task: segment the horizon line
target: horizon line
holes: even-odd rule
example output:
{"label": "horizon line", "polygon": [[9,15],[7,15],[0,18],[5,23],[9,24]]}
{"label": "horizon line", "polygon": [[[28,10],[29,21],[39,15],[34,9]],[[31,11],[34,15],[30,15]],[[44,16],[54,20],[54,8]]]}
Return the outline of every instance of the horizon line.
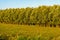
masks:
{"label": "horizon line", "polygon": [[40,6],[50,6],[59,5],[60,7],[60,4],[54,4],[52,5],[42,5],[36,6],[32,6],[20,7],[8,7],[4,8],[0,8],[0,10],[6,9],[10,9],[11,8],[11,9],[22,8],[28,8],[26,7],[32,8],[36,8]]}

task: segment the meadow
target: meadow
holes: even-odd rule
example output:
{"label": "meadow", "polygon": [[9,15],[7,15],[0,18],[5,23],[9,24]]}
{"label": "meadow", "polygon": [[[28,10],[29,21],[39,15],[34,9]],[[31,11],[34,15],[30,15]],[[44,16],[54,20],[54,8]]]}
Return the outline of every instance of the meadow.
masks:
{"label": "meadow", "polygon": [[56,27],[41,27],[37,25],[29,25],[31,26],[27,25],[21,25],[9,24],[0,23],[0,40],[60,40],[60,28]]}

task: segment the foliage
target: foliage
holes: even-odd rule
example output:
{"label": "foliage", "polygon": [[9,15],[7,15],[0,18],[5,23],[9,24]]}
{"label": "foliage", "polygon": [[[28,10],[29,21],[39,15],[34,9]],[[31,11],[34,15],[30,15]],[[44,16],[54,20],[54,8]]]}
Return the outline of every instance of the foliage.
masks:
{"label": "foliage", "polygon": [[47,24],[51,26],[57,27],[56,26],[56,25],[60,26],[60,6],[59,5],[55,5],[53,6],[40,6],[36,8],[29,8],[31,7],[23,8],[19,8],[13,9],[9,8],[11,9],[0,10],[0,22],[3,23],[8,23],[15,24],[19,24],[32,25],[42,25],[47,26]]}

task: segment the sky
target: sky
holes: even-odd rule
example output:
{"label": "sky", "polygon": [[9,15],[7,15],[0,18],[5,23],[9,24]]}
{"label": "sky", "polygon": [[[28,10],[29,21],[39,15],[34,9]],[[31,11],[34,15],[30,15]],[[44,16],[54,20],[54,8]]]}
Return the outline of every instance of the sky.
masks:
{"label": "sky", "polygon": [[60,5],[60,0],[0,0],[0,9],[11,8],[19,8],[32,7],[37,7],[43,5],[56,5],[54,4],[59,5]]}

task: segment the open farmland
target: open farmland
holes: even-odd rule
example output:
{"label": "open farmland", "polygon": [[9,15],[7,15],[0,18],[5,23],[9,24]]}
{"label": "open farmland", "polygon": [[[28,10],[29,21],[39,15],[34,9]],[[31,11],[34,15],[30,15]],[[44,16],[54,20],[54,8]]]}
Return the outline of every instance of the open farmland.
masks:
{"label": "open farmland", "polygon": [[4,24],[0,23],[0,40],[60,40],[60,28],[56,27],[57,28],[51,27],[41,27],[37,25],[33,26],[32,24],[31,26],[25,25],[17,25],[13,24],[15,25],[9,24]]}
{"label": "open farmland", "polygon": [[15,8],[17,9],[12,8],[0,10],[0,40],[60,40],[60,5],[55,5],[51,6],[41,6],[34,8],[26,7],[28,8]]}
{"label": "open farmland", "polygon": [[60,0],[0,0],[0,40],[60,40]]}

